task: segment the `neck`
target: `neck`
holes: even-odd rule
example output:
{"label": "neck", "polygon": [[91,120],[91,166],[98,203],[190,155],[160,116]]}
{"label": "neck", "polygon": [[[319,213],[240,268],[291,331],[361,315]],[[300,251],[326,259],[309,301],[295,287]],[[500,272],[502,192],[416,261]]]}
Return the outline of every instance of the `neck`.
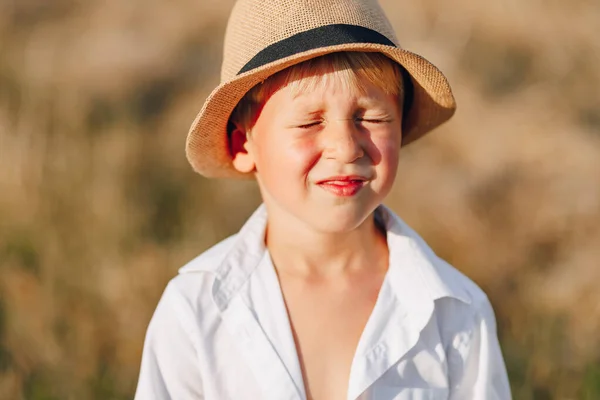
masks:
{"label": "neck", "polygon": [[319,277],[326,278],[370,270],[379,271],[387,268],[388,251],[385,233],[375,223],[374,212],[358,227],[348,232],[321,232],[315,231],[299,221],[292,224],[288,221],[278,224],[273,219],[269,219],[265,240],[274,263],[279,273],[300,277]]}

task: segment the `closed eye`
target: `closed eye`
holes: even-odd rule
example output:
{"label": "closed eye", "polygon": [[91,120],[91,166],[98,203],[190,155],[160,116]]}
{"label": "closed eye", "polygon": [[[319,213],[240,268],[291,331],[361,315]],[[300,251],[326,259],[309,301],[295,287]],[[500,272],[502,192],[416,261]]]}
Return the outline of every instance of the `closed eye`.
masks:
{"label": "closed eye", "polygon": [[322,121],[316,121],[305,124],[299,125],[296,127],[305,129],[313,127],[317,125],[321,124]]}
{"label": "closed eye", "polygon": [[390,119],[382,118],[356,118],[356,121],[361,122],[375,123],[378,124],[390,122],[392,121]]}

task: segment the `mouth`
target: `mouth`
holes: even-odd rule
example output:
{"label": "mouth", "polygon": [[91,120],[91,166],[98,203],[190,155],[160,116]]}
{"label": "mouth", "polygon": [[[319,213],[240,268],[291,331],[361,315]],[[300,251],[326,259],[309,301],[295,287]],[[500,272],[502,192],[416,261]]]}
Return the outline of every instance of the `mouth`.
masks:
{"label": "mouth", "polygon": [[353,175],[351,176],[336,176],[327,178],[316,182],[319,187],[336,196],[343,197],[350,197],[356,195],[365,185],[368,181],[367,177]]}

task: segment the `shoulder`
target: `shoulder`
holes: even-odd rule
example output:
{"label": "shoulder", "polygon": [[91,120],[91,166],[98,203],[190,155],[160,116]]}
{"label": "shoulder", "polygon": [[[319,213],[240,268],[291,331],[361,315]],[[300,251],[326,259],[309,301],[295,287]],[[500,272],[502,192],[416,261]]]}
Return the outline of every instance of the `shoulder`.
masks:
{"label": "shoulder", "polygon": [[197,315],[201,313],[205,314],[215,306],[212,300],[212,289],[219,267],[222,263],[233,246],[237,237],[237,233],[225,239],[208,249],[179,269],[178,275],[172,278],[165,289],[163,296],[163,301],[172,304],[179,304],[179,308],[182,308]]}
{"label": "shoulder", "polygon": [[471,309],[477,309],[490,303],[486,294],[471,278],[470,278],[456,268],[440,257],[434,254],[435,258],[434,265],[443,279],[459,289],[465,296],[465,303],[468,303]]}
{"label": "shoulder", "polygon": [[437,300],[435,306],[435,311],[438,323],[443,330],[449,333],[454,333],[475,330],[483,323],[495,327],[495,318],[492,306],[486,294],[475,282],[444,260],[436,256],[437,260],[436,265],[441,275],[458,287],[465,296],[462,301],[452,297],[447,297]]}
{"label": "shoulder", "polygon": [[394,224],[390,230],[390,234],[402,240],[394,240],[390,242],[401,248],[409,248],[403,252],[409,255],[407,259],[417,264],[420,275],[431,295],[435,299],[451,298],[470,306],[467,308],[475,308],[488,302],[487,296],[481,288],[467,276],[438,255],[418,233],[397,215],[390,212],[394,219]]}
{"label": "shoulder", "polygon": [[416,260],[421,259],[419,271],[424,282],[435,301],[435,311],[437,316],[443,320],[444,325],[453,325],[457,323],[464,326],[470,321],[480,318],[493,318],[493,313],[490,302],[486,294],[474,281],[438,255],[434,251],[419,234],[400,218],[396,216],[396,221],[403,236],[407,238]]}
{"label": "shoulder", "polygon": [[224,259],[233,246],[238,234],[234,234],[211,247],[179,269],[179,274],[184,274],[194,272],[215,272],[216,269]]}

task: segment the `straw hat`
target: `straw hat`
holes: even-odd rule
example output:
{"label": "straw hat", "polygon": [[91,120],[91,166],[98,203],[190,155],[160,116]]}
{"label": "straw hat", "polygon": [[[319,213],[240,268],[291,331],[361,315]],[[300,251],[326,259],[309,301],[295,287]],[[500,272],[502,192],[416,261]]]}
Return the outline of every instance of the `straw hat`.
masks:
{"label": "straw hat", "polygon": [[456,105],[449,85],[443,74],[432,64],[420,56],[400,48],[391,25],[376,0],[238,0],[234,7],[225,33],[224,54],[220,84],[210,95],[191,126],[186,143],[186,155],[195,171],[207,177],[246,177],[233,168],[231,155],[229,151],[227,128],[229,118],[236,105],[251,88],[275,73],[300,62],[329,53],[345,51],[380,52],[400,64],[409,73],[413,87],[412,107],[403,119],[403,145],[410,143],[449,119],[453,115]]}

